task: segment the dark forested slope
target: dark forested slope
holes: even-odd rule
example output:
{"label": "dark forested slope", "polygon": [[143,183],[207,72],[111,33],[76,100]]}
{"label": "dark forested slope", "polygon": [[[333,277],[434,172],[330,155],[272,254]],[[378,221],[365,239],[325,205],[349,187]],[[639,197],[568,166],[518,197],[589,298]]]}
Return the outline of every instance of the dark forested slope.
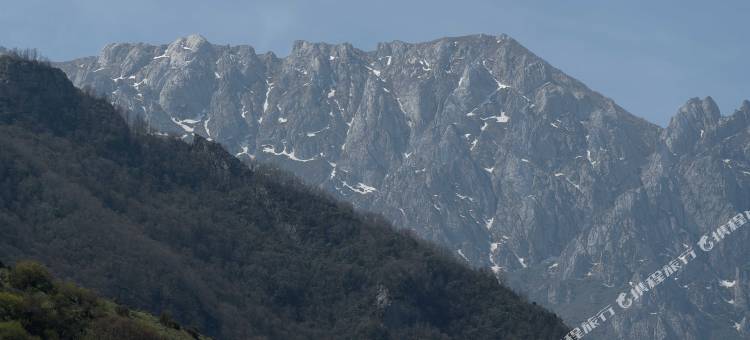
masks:
{"label": "dark forested slope", "polygon": [[152,311],[170,310],[181,323],[196,326],[211,336],[230,339],[297,339],[320,338],[404,339],[415,338],[448,339],[553,339],[565,333],[565,327],[555,315],[527,302],[497,283],[490,273],[471,270],[453,260],[450,255],[394,230],[379,217],[355,213],[350,206],[330,200],[326,195],[307,189],[291,176],[261,166],[250,170],[214,143],[197,137],[191,145],[175,139],[133,132],[107,101],[86,95],[74,88],[62,72],[37,62],[0,55],[0,257],[6,259],[34,258],[43,261],[52,271],[130,305]]}

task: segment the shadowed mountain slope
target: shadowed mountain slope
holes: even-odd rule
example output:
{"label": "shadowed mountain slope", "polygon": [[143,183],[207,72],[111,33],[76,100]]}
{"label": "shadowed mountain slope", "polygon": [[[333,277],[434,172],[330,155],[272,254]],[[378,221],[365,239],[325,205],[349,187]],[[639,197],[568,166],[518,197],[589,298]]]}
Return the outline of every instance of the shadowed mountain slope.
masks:
{"label": "shadowed mountain slope", "polygon": [[83,94],[67,80],[64,73],[37,62],[2,55],[0,59],[0,229],[0,257],[8,259],[31,258],[43,261],[54,273],[90,287],[127,304],[150,311],[170,310],[181,323],[196,326],[210,335],[225,339],[308,339],[312,338],[423,339],[549,339],[561,336],[567,330],[559,319],[499,285],[491,273],[471,270],[439,250],[394,229],[377,215],[359,215],[348,205],[334,201],[325,194],[308,189],[288,174],[264,167],[248,168],[218,145],[197,136],[191,145],[175,139],[132,131],[108,101]]}

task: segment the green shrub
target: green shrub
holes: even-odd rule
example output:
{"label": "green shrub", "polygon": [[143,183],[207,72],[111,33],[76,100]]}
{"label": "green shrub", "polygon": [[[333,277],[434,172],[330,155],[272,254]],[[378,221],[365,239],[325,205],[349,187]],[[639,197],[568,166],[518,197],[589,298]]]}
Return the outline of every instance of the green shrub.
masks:
{"label": "green shrub", "polygon": [[28,333],[21,325],[18,321],[13,321],[11,322],[0,322],[0,339],[5,340],[37,340],[39,339],[28,334]]}
{"label": "green shrub", "polygon": [[164,338],[160,336],[154,331],[140,325],[136,322],[131,320],[119,317],[104,317],[93,322],[88,332],[83,338],[83,340],[163,340]]}
{"label": "green shrub", "polygon": [[20,296],[5,292],[0,292],[0,320],[9,320],[16,317],[20,310],[23,300]]}
{"label": "green shrub", "polygon": [[115,307],[115,311],[118,316],[129,318],[131,315],[130,309],[126,306],[122,305],[118,305]]}
{"label": "green shrub", "polygon": [[86,289],[77,286],[69,282],[56,284],[56,291],[54,295],[52,295],[52,299],[55,304],[57,309],[66,311],[67,314],[76,314],[81,318],[91,318],[103,313],[102,312],[99,300],[94,293]]}
{"label": "green shrub", "polygon": [[159,322],[165,327],[175,329],[180,331],[181,327],[173,318],[169,312],[162,312],[159,318]]}
{"label": "green shrub", "polygon": [[9,279],[12,287],[21,290],[26,290],[33,289],[47,293],[52,291],[54,287],[52,277],[48,270],[42,265],[38,263],[29,261],[22,261],[17,263],[13,269],[11,270]]}

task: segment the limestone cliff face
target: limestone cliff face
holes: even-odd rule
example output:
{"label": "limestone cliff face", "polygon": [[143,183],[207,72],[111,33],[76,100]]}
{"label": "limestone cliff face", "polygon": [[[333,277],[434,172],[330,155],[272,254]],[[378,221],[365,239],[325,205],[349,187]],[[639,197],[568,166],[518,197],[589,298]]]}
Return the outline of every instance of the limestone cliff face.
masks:
{"label": "limestone cliff face", "polygon": [[[218,46],[195,34],[158,47],[144,44],[111,44],[98,56],[58,64],[78,86],[90,86],[136,114],[143,115],[156,130],[189,138],[193,133],[218,141],[239,158],[273,162],[358,207],[383,214],[397,225],[450,248],[472,265],[489,267],[529,297],[561,313],[571,325],[591,316],[633,282],[709,229],[750,205],[750,103],[725,118],[710,98],[689,100],[665,130],[638,118],[545,62],[508,36],[477,35],[414,44],[401,42],[380,43],[374,51],[361,51],[349,45],[296,42],[289,56],[280,58],[270,53],[258,54],[250,46]],[[659,288],[655,295],[591,336],[606,338],[698,339],[746,336],[745,329],[747,270],[742,262],[748,255],[742,246],[746,233],[740,233],[707,260],[695,265],[678,280]],[[731,288],[721,286],[721,280],[737,281]]]}

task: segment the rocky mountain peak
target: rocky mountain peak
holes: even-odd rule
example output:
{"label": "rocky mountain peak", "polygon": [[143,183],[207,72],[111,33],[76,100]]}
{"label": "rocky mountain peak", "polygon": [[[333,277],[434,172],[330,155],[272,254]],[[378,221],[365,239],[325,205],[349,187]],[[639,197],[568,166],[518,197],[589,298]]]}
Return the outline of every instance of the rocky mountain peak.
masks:
{"label": "rocky mountain peak", "polygon": [[712,133],[721,118],[721,114],[718,106],[712,98],[709,96],[702,99],[696,98],[692,98],[678,110],[677,114],[671,119],[669,124],[663,133],[663,138],[670,151],[675,154],[681,154],[690,150],[697,141],[704,137],[708,133]]}
{"label": "rocky mountain peak", "polygon": [[171,56],[182,53],[187,54],[191,54],[199,52],[201,49],[210,48],[211,44],[203,37],[199,35],[190,35],[190,36],[177,39],[168,45],[165,51],[164,55]]}
{"label": "rocky mountain peak", "polygon": [[750,102],[744,100],[739,109],[735,110],[733,114],[722,118],[716,133],[716,137],[721,138],[727,138],[733,136],[742,131],[750,128]]}
{"label": "rocky mountain peak", "polygon": [[203,45],[209,44],[208,40],[206,38],[199,34],[192,34],[185,37],[177,40],[180,41],[184,41],[187,47],[190,48],[197,48]]}
{"label": "rocky mountain peak", "polygon": [[731,121],[737,120],[741,120],[747,124],[742,124],[743,127],[750,127],[750,101],[744,99],[741,106],[727,119]]}
{"label": "rocky mountain peak", "polygon": [[750,101],[744,99],[739,110],[745,112],[750,112]]}

